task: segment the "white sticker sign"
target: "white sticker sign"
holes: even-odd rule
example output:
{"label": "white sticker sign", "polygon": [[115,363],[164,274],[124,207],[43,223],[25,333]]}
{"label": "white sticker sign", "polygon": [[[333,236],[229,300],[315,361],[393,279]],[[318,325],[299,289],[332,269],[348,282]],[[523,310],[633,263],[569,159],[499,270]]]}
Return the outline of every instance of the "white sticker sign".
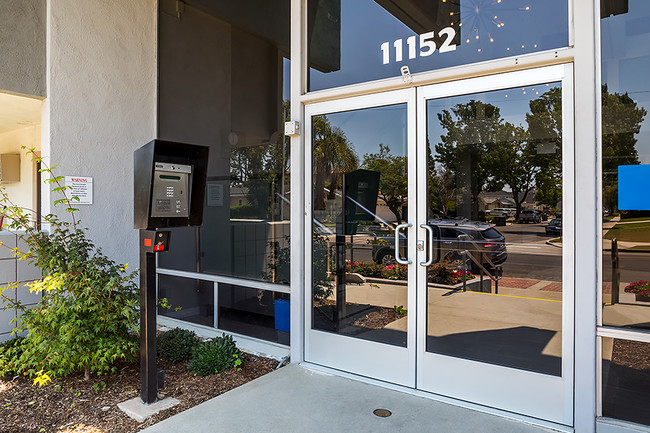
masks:
{"label": "white sticker sign", "polygon": [[218,183],[207,183],[207,206],[215,207],[219,207],[223,206],[223,185]]}
{"label": "white sticker sign", "polygon": [[68,198],[76,197],[80,200],[71,200],[71,205],[82,204],[93,204],[93,177],[71,176],[65,176],[65,186],[70,187],[65,191]]}

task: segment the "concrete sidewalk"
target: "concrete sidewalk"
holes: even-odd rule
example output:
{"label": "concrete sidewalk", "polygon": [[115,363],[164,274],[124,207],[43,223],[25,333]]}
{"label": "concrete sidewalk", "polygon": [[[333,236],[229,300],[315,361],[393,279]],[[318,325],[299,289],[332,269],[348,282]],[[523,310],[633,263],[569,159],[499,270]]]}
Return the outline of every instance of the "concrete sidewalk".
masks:
{"label": "concrete sidewalk", "polygon": [[[319,372],[295,365],[289,365],[170,418],[144,430],[140,433],[206,433],[211,432],[327,433],[350,432],[358,433],[407,432],[423,432],[540,433],[553,431],[547,429],[500,417],[435,401],[417,396]],[[389,409],[392,413],[391,417],[381,418],[372,413],[378,408]]]}

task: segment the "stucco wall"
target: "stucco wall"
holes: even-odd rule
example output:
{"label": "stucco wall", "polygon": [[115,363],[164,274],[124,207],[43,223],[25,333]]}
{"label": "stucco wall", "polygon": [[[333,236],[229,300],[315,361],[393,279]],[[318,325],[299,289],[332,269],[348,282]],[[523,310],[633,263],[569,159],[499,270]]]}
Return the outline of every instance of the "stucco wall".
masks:
{"label": "stucco wall", "polygon": [[46,0],[1,0],[0,8],[0,89],[17,93],[46,97],[45,75],[46,53],[45,37],[46,33]]}
{"label": "stucco wall", "polygon": [[134,269],[138,264],[137,233],[133,228],[133,151],[155,137],[156,59],[155,55],[156,37],[156,0],[114,0],[109,2],[101,0],[50,0],[48,90],[47,116],[49,120],[49,132],[43,144],[43,153],[50,155],[51,163],[59,166],[58,175],[93,176],[94,205],[79,205],[82,225],[90,228],[90,236],[110,258],[120,262],[129,262]]}

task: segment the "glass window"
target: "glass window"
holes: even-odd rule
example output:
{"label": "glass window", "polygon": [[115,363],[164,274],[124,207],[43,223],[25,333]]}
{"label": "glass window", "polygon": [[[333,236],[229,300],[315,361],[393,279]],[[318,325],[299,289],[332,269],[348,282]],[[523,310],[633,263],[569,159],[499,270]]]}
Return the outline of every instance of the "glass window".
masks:
{"label": "glass window", "polygon": [[159,315],[182,320],[211,327],[214,326],[214,283],[212,282],[165,275],[159,275],[158,282],[158,294],[159,298],[166,298],[170,308],[159,307]]}
{"label": "glass window", "polygon": [[640,342],[609,338],[603,338],[602,372],[603,392],[602,412],[603,416],[629,421],[641,424],[650,425],[650,411],[647,403],[650,398],[650,344]]}
{"label": "glass window", "polygon": [[402,75],[401,68],[407,66],[414,73],[559,48],[568,46],[568,0],[310,0],[308,12],[309,64],[309,90],[312,91]]}
{"label": "glass window", "polygon": [[218,287],[218,304],[219,308],[218,319],[218,328],[224,330],[266,340],[289,345],[289,295],[265,290],[253,289],[242,286],[221,283]]}
{"label": "glass window", "polygon": [[647,115],[650,104],[650,84],[647,78],[650,74],[650,2],[643,0],[631,0],[623,2],[606,2],[601,15],[602,61],[602,137],[603,255],[603,325],[645,329],[650,329],[650,240],[650,190],[647,185],[650,174],[650,119]]}
{"label": "glass window", "polygon": [[174,229],[170,251],[159,256],[159,267],[223,275],[289,285],[290,147],[288,138],[283,135],[283,122],[289,118],[289,1],[257,2],[253,9],[244,3],[198,0],[186,1],[183,10],[177,13],[175,0],[162,0],[159,4],[159,137],[166,140],[206,145],[210,147],[203,225],[199,228]]}
{"label": "glass window", "polygon": [[312,116],[313,181],[312,270],[312,328],[365,340],[406,347],[407,341],[407,267],[395,262],[394,226],[406,220],[407,188],[407,110],[406,103]]}
{"label": "glass window", "polygon": [[[430,225],[440,226],[441,234],[435,256],[440,258],[427,268],[427,351],[557,376],[562,374],[562,308],[563,292],[570,289],[562,283],[562,231],[549,228],[548,218],[562,213],[562,83],[545,83],[539,85],[437,99],[427,101],[427,142],[429,159],[427,177],[427,212]],[[511,203],[512,212],[498,206]]]}

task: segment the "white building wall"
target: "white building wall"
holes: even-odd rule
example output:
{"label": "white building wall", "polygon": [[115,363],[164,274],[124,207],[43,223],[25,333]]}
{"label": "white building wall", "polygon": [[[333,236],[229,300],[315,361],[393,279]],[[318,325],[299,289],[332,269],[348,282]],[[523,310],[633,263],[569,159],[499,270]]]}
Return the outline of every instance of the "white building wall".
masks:
{"label": "white building wall", "polygon": [[[48,97],[43,125],[50,128],[44,134],[43,153],[50,156],[50,163],[59,166],[56,175],[89,176],[93,178],[94,201],[93,205],[79,205],[81,225],[90,228],[89,236],[111,258],[119,262],[130,262],[134,268],[138,265],[137,232],[133,228],[133,151],[155,137],[156,79],[156,0],[113,0],[109,2],[100,0],[48,0],[48,64],[47,69]],[[63,209],[52,209],[63,216]],[[58,197],[52,196],[51,202]]]}

